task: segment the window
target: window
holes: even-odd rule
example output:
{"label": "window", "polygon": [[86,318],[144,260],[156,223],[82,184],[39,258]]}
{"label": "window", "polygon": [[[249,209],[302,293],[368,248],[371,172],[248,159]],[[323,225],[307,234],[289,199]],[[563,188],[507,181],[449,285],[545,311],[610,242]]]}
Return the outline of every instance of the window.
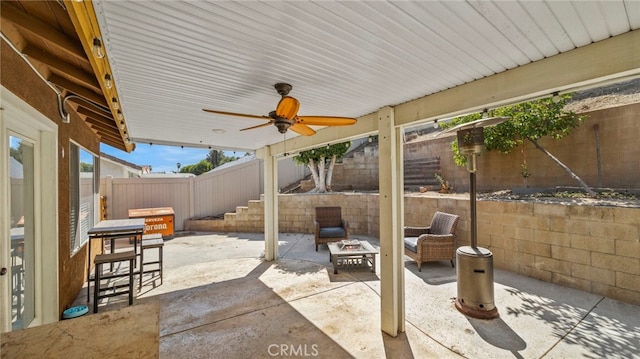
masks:
{"label": "window", "polygon": [[98,185],[96,181],[98,177],[97,161],[95,156],[74,143],[71,143],[69,152],[70,168],[70,176],[69,180],[70,186],[70,248],[72,254],[88,241],[88,230],[96,224],[95,217],[96,202],[98,198]]}

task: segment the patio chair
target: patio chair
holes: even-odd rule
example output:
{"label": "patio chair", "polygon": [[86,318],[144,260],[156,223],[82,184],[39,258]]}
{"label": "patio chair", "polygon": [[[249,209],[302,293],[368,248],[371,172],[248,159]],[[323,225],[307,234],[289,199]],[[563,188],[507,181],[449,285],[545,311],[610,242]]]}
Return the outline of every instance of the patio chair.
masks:
{"label": "patio chair", "polygon": [[315,207],[315,214],[314,224],[315,230],[315,243],[316,251],[318,251],[318,244],[326,244],[330,242],[336,242],[344,239],[348,239],[348,231],[349,227],[348,222],[342,219],[341,211],[341,207]]}
{"label": "patio chair", "polygon": [[456,236],[455,231],[460,216],[447,213],[439,212],[435,212],[430,227],[405,227],[404,232],[404,240],[405,254],[416,261],[419,271],[421,271],[421,265],[423,262],[434,261],[449,260],[454,268],[455,248],[455,240]]}

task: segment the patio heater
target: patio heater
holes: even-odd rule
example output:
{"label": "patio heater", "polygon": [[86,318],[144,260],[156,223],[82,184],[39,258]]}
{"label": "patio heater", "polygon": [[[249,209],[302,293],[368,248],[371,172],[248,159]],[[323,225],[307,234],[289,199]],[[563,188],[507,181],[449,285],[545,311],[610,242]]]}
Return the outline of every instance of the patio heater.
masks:
{"label": "patio heater", "polygon": [[458,146],[461,153],[467,157],[467,169],[470,174],[470,205],[471,235],[470,246],[459,247],[456,251],[457,271],[457,294],[455,306],[459,311],[470,317],[482,319],[492,319],[498,317],[498,312],[494,302],[493,257],[490,250],[477,246],[476,180],[477,158],[484,146],[484,127],[493,126],[510,119],[506,117],[494,117],[492,118],[485,118],[456,126],[443,132],[457,135]]}

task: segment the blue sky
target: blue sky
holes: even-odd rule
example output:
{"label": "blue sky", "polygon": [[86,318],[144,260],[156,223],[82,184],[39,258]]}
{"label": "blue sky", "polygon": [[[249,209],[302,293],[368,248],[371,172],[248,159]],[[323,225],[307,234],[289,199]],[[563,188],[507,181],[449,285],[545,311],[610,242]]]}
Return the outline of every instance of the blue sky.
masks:
{"label": "blue sky", "polygon": [[[140,166],[151,165],[153,172],[168,172],[177,171],[177,162],[181,163],[182,166],[195,164],[204,159],[205,159],[210,150],[201,148],[183,148],[171,146],[141,144],[136,144],[135,150],[130,153],[128,153],[104,144],[100,144],[100,151],[123,160]],[[240,157],[244,155],[244,152],[232,152],[224,151],[225,156],[233,156]]]}

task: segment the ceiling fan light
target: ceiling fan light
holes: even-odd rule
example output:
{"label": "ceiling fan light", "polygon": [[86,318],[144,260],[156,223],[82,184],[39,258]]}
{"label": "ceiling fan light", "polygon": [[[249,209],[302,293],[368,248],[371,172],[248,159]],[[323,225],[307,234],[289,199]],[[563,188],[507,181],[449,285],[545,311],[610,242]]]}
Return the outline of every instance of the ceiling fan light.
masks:
{"label": "ceiling fan light", "polygon": [[285,119],[290,120],[294,118],[297,114],[300,105],[298,100],[292,97],[287,96],[283,96],[279,102],[276,109],[276,115]]}

